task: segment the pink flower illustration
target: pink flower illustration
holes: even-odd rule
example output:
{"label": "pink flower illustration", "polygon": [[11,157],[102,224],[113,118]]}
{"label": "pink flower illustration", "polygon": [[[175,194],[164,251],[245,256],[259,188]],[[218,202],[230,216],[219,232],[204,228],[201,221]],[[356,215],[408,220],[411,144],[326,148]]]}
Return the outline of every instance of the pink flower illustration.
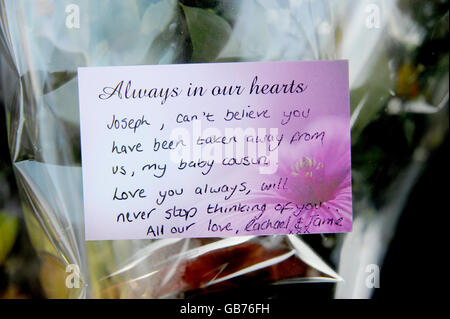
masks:
{"label": "pink flower illustration", "polygon": [[271,178],[275,183],[278,179],[284,187],[276,187],[256,193],[253,199],[271,204],[278,213],[285,214],[291,214],[295,219],[290,230],[295,233],[342,232],[352,230],[352,200],[351,177],[350,142],[350,128],[340,118],[329,118],[317,121],[307,128],[299,128],[299,132],[324,132],[323,140],[319,139],[306,141],[302,140],[280,148],[278,170]]}

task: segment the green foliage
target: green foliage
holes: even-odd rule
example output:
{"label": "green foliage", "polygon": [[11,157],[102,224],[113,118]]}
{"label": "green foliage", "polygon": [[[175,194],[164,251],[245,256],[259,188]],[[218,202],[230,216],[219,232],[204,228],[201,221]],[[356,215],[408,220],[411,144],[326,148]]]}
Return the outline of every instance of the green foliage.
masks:
{"label": "green foliage", "polygon": [[[151,43],[143,62],[146,64],[161,64],[182,63],[189,59],[191,54],[191,45],[186,23],[183,18],[182,10],[176,1],[171,1],[152,5],[145,11],[141,27],[141,31],[145,34],[150,34],[149,39]],[[156,18],[160,16],[165,16],[166,19]],[[158,28],[155,27],[155,21],[157,21]]]}
{"label": "green foliage", "polygon": [[215,60],[225,45],[227,43],[232,31],[231,27],[227,21],[215,13],[211,10],[191,7],[181,5],[183,9],[188,27],[193,47],[192,62],[206,62],[215,61]]}
{"label": "green foliage", "polygon": [[11,250],[16,240],[18,234],[19,226],[19,222],[17,218],[13,217],[6,213],[0,211],[0,265],[2,265],[6,258],[8,254]]}

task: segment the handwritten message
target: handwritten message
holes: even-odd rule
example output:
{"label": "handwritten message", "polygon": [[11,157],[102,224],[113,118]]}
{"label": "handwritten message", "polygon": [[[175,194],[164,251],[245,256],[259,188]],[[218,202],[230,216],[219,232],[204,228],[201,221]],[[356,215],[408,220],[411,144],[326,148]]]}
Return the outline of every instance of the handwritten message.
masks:
{"label": "handwritten message", "polygon": [[312,62],[270,62],[78,68],[78,75],[86,240],[149,239],[173,237],[218,237],[252,235],[324,233],[350,231],[352,226],[352,211],[348,69],[347,61],[316,61]]}

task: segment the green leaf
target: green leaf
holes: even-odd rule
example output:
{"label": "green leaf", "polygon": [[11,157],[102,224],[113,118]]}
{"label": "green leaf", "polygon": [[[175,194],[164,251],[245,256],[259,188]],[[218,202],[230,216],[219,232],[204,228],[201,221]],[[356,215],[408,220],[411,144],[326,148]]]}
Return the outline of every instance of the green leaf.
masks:
{"label": "green leaf", "polygon": [[2,265],[13,246],[15,242],[16,238],[18,234],[19,223],[18,219],[9,215],[10,214],[0,212],[0,265]]}
{"label": "green leaf", "polygon": [[148,36],[150,42],[159,34],[164,31],[174,17],[177,8],[175,0],[171,0],[167,1],[163,1],[156,3],[150,4],[146,10],[143,16],[142,21],[140,28],[142,33]]}
{"label": "green leaf", "polygon": [[63,71],[61,72],[55,72],[47,73],[46,80],[45,85],[44,83],[43,93],[46,94],[55,90],[62,86],[77,76],[77,73],[74,71]]}
{"label": "green leaf", "polygon": [[190,7],[181,5],[185,14],[188,27],[193,47],[192,62],[207,62],[214,61],[228,41],[232,31],[231,27],[227,21],[213,12],[212,10]]}
{"label": "green leaf", "polygon": [[[187,26],[182,15],[182,10],[176,1],[168,6],[169,2],[163,7],[154,5],[149,7],[144,15],[142,26],[142,33],[149,35],[147,37],[151,44],[143,61],[144,64],[162,64],[185,63],[192,56],[192,46],[189,37]],[[159,19],[155,20],[154,15],[167,17],[163,20]],[[158,23],[158,27],[154,26]]]}

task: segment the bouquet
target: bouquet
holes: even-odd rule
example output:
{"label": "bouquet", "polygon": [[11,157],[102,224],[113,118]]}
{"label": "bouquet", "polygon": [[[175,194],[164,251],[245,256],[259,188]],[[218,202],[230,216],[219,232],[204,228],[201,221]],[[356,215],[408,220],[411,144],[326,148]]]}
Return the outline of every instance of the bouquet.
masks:
{"label": "bouquet", "polygon": [[[48,298],[148,298],[191,297],[235,288],[319,282],[339,283],[334,292],[335,297],[370,297],[371,291],[365,284],[360,265],[381,264],[396,224],[413,186],[427,162],[428,155],[443,142],[448,130],[448,51],[442,43],[448,36],[448,2],[424,2],[415,0],[381,1],[285,1],[253,0],[249,1],[191,0],[110,0],[98,1],[76,0],[0,0],[1,96],[5,107],[10,154],[22,201],[24,217],[32,243],[41,259],[41,282]],[[322,60],[347,59],[350,65],[350,83],[352,142],[352,182],[349,175],[346,185],[353,184],[354,232],[338,235],[291,235],[283,236],[105,241],[85,241],[82,196],[77,68],[84,66],[104,66],[224,62]],[[298,170],[318,164],[304,159],[298,166]],[[336,195],[346,190],[337,188],[329,191]]]}

